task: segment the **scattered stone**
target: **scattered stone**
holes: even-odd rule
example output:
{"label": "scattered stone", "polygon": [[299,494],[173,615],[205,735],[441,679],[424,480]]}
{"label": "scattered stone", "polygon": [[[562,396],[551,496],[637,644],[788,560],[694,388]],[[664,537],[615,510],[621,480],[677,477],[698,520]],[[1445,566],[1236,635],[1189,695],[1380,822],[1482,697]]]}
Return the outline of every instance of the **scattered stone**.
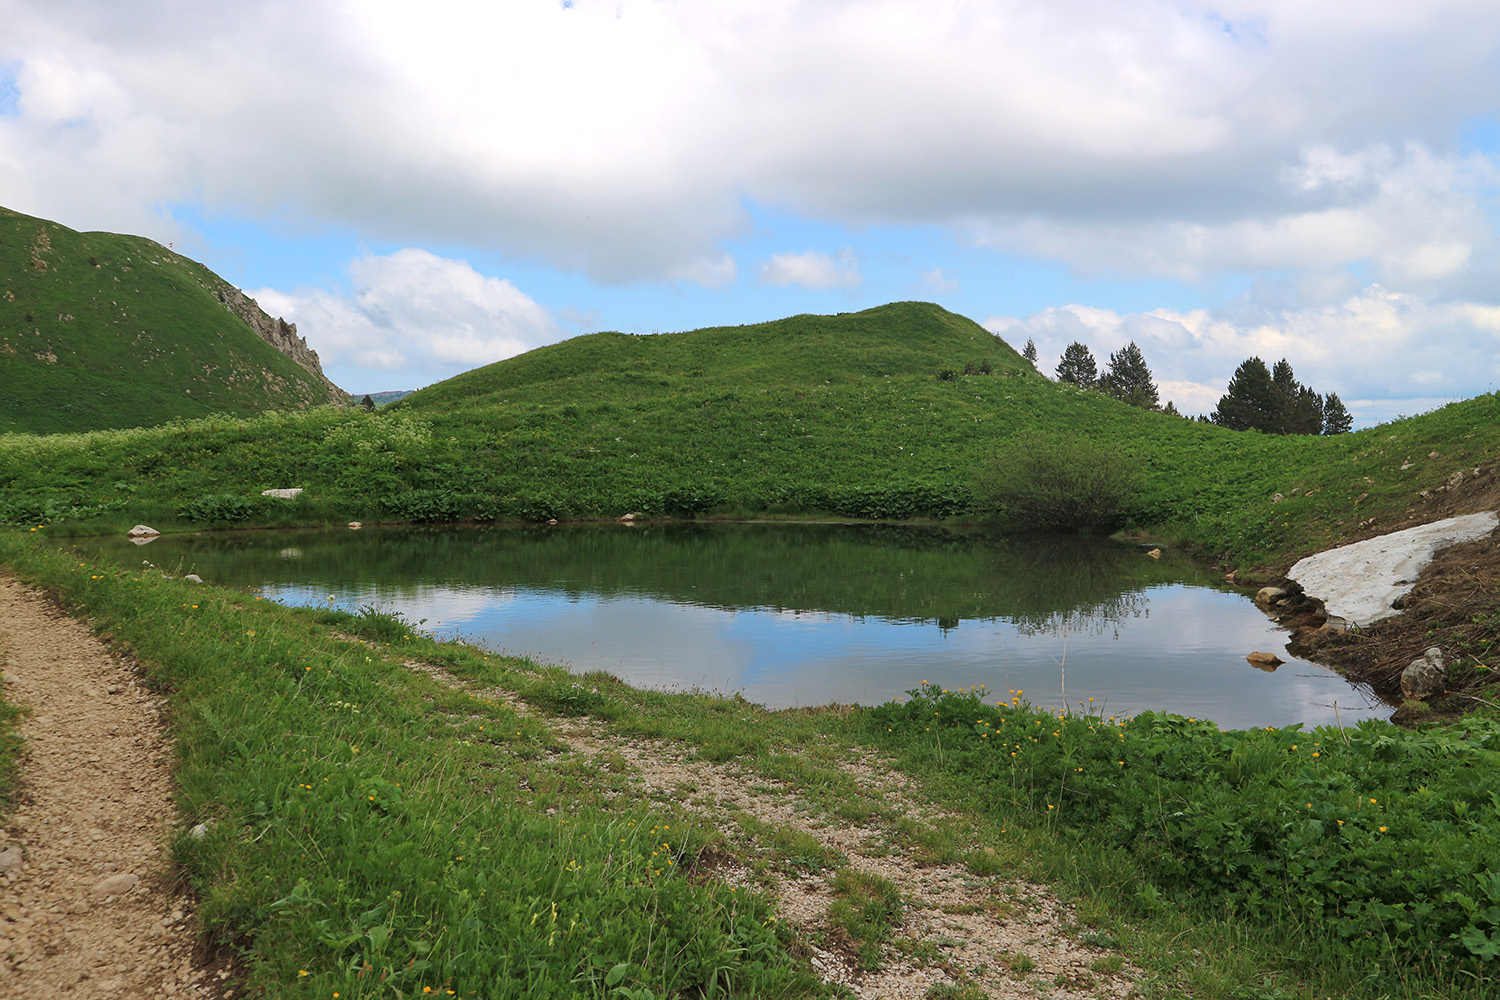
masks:
{"label": "scattered stone", "polygon": [[1273,494],[1271,501],[1274,503],[1278,503],[1285,499],[1284,495],[1278,492]]}
{"label": "scattered stone", "polygon": [[1147,556],[1154,559],[1160,559],[1162,554],[1161,550],[1158,548],[1154,548],[1145,553]]}
{"label": "scattered stone", "polygon": [[1276,586],[1267,586],[1261,588],[1255,596],[1254,601],[1261,608],[1268,608],[1287,596],[1288,592],[1283,588]]}
{"label": "scattered stone", "polygon": [[195,825],[189,832],[189,835],[195,839],[203,839],[213,824],[212,820]]}
{"label": "scattered stone", "polygon": [[1400,681],[1401,690],[1404,697],[1411,700],[1424,700],[1447,689],[1447,669],[1440,647],[1434,646],[1427,649],[1423,656],[1412,661],[1402,673]]}
{"label": "scattered stone", "polygon": [[183,579],[189,582],[201,584],[205,581],[197,574],[191,573],[186,575]]}
{"label": "scattered stone", "polygon": [[94,886],[90,894],[96,898],[122,895],[134,888],[140,881],[140,876],[129,873],[122,873],[103,880]]}
{"label": "scattered stone", "polygon": [[148,538],[154,538],[161,533],[148,525],[138,524],[127,531],[127,538],[133,539]]}
{"label": "scattered stone", "polygon": [[20,846],[12,846],[0,852],[0,873],[6,874],[19,872],[23,864],[23,855]]}
{"label": "scattered stone", "polygon": [[280,488],[263,490],[261,494],[263,496],[282,499],[291,499],[295,498],[303,492],[304,488]]}
{"label": "scattered stone", "polygon": [[1246,660],[1254,667],[1268,672],[1272,672],[1286,661],[1274,654],[1261,651],[1256,651],[1246,655]]}
{"label": "scattered stone", "polygon": [[363,527],[362,522],[356,521],[352,521],[347,524],[349,529],[355,530],[359,530]]}

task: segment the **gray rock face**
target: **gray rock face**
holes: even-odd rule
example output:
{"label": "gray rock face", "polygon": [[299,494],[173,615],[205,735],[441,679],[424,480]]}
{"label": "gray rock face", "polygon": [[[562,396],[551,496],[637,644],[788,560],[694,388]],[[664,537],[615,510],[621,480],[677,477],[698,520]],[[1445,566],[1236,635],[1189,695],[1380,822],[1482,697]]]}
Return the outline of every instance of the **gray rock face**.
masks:
{"label": "gray rock face", "polygon": [[303,488],[279,488],[277,489],[268,489],[261,492],[262,496],[281,499],[293,499],[300,495],[304,490]]}
{"label": "gray rock face", "polygon": [[1408,699],[1423,700],[1446,689],[1447,679],[1446,665],[1440,648],[1435,646],[1427,649],[1423,656],[1411,662],[1401,675],[1400,684],[1403,696]]}
{"label": "gray rock face", "polygon": [[330,402],[346,404],[350,401],[348,394],[329,381],[323,372],[317,353],[308,347],[305,338],[298,336],[295,324],[290,324],[279,318],[272,318],[262,310],[254,300],[236,288],[224,288],[215,293],[219,301],[231,312],[243,319],[262,339],[303,367],[327,388]]}

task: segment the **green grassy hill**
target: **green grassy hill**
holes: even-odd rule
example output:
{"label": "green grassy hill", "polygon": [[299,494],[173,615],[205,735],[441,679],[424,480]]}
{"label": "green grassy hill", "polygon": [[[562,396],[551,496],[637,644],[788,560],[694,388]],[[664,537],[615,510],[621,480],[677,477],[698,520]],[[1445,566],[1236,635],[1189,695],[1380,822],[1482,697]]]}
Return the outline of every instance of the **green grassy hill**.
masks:
{"label": "green grassy hill", "polygon": [[[370,520],[425,521],[615,517],[623,514],[832,515],[862,518],[973,517],[972,485],[980,468],[1014,460],[1034,430],[1081,438],[1125,456],[1141,474],[1144,487],[1127,512],[1132,523],[1166,532],[1244,565],[1268,566],[1450,506],[1449,476],[1492,467],[1500,440],[1500,397],[1491,394],[1392,424],[1334,438],[1283,437],[1233,431],[1130,407],[1095,392],[1047,380],[981,328],[932,304],[902,303],[855,314],[645,337],[608,333],[577,338],[465,374],[372,413],[332,408],[88,435],[0,438],[0,521],[42,523],[103,518],[208,524]],[[261,489],[304,486],[295,502],[262,500]]]}
{"label": "green grassy hill", "polygon": [[[234,289],[206,268],[144,238],[103,233],[79,233],[55,223],[0,209],[0,382],[0,431],[47,433],[156,425],[175,418],[196,418],[212,413],[247,415],[271,409],[295,409],[338,400],[342,394],[317,371],[311,371],[271,345],[219,299],[238,297]],[[251,314],[268,326],[273,322],[257,311]]]}
{"label": "green grassy hill", "polygon": [[575,403],[608,400],[615,403],[657,401],[676,395],[746,387],[844,385],[875,378],[937,375],[942,369],[957,373],[982,366],[997,375],[1037,375],[1034,369],[1015,351],[974,322],[928,303],[906,302],[832,316],[801,315],[756,325],[710,328],[685,333],[637,335],[607,332],[581,336],[477,369],[418,392],[405,404],[423,411],[481,408],[506,403]]}

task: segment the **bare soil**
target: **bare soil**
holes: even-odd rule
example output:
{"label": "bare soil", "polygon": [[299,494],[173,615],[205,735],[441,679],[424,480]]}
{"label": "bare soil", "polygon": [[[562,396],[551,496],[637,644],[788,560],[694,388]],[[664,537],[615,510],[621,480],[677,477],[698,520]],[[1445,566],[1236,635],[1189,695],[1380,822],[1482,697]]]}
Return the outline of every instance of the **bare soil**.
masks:
{"label": "bare soil", "polygon": [[176,882],[167,843],[175,815],[171,792],[173,753],[162,718],[162,702],[142,686],[132,665],[115,656],[84,624],[67,616],[43,595],[0,575],[0,658],[6,700],[27,710],[20,727],[24,745],[16,807],[0,839],[0,997],[227,997],[218,976],[196,962],[192,898]]}

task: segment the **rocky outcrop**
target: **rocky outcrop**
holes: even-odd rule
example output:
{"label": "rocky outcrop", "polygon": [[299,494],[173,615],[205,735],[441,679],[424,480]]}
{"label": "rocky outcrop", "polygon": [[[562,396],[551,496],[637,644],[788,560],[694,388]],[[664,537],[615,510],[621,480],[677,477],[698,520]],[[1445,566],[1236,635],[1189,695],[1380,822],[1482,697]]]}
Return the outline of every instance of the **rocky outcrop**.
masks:
{"label": "rocky outcrop", "polygon": [[265,341],[300,365],[325,386],[330,402],[347,405],[351,402],[349,395],[331,382],[323,372],[317,353],[307,346],[306,339],[297,335],[296,326],[279,317],[273,319],[261,309],[255,301],[236,288],[226,286],[215,291],[216,298],[232,313],[240,317]]}

